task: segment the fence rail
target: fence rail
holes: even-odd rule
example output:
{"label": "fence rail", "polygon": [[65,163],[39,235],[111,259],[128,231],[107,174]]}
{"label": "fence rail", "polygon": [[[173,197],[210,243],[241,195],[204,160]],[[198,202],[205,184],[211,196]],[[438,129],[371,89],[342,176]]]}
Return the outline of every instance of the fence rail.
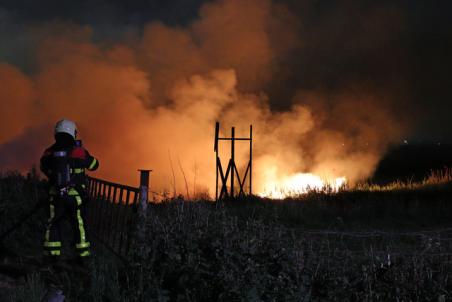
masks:
{"label": "fence rail", "polygon": [[99,179],[88,176],[88,185],[87,190],[90,200],[87,213],[87,223],[91,234],[113,252],[122,259],[125,259],[129,251],[133,228],[140,196],[140,188],[119,184]]}

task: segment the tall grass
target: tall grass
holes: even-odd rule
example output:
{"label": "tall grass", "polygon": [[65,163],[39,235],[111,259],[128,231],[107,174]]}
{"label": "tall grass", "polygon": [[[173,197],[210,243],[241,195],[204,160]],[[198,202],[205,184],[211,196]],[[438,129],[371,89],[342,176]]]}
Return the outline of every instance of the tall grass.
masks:
{"label": "tall grass", "polygon": [[399,180],[386,185],[381,185],[373,184],[368,182],[359,184],[353,189],[363,191],[383,191],[406,190],[413,190],[425,188],[452,183],[452,168],[446,167],[440,170],[431,170],[428,176],[423,179],[424,180],[418,181],[409,180],[403,181]]}
{"label": "tall grass", "polygon": [[[298,197],[280,201],[252,197],[215,203],[205,201],[189,202],[176,199],[149,205],[146,219],[143,223],[146,235],[135,240],[126,265],[120,263],[100,245],[94,242],[94,257],[88,266],[89,275],[66,269],[56,270],[45,269],[40,264],[30,268],[28,274],[5,285],[0,268],[0,301],[34,301],[43,295],[51,283],[57,283],[69,301],[397,301],[446,301],[452,299],[452,282],[449,277],[452,273],[452,231],[449,219],[452,213],[451,189],[450,185],[439,185],[450,176],[440,174],[426,182],[428,189],[418,187],[404,190],[354,190],[335,192],[311,192]],[[40,195],[45,183],[13,173],[2,176],[0,182],[0,206],[4,229],[32,204],[35,184]],[[40,248],[43,231],[41,217],[45,222],[45,213],[40,213],[4,241],[18,253],[38,256],[35,244]]]}

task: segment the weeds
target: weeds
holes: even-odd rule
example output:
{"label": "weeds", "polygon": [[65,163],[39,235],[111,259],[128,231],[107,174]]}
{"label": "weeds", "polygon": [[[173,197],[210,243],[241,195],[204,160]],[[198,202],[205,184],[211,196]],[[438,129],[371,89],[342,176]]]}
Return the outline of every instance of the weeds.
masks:
{"label": "weeds", "polygon": [[[401,190],[352,190],[336,192],[311,192],[305,195],[282,201],[275,201],[253,197],[216,203],[206,201],[188,202],[176,199],[149,205],[145,224],[146,235],[132,246],[128,265],[123,265],[99,245],[94,247],[95,256],[89,267],[89,277],[68,271],[52,272],[36,270],[10,287],[2,287],[2,273],[0,269],[0,301],[39,301],[49,286],[49,274],[57,281],[69,301],[389,301],[447,301],[452,299],[452,284],[449,277],[452,273],[452,231],[449,220],[452,213],[451,187],[442,183],[450,177],[448,173],[432,176],[427,186]],[[0,184],[0,205],[2,220],[1,228],[5,228],[33,203],[33,181],[16,174],[3,175]],[[31,254],[36,252],[35,242],[40,248],[42,237],[41,219],[46,216],[42,213],[7,238],[15,252]],[[38,182],[38,192],[42,192],[44,184]]]}
{"label": "weeds", "polygon": [[366,191],[383,191],[406,190],[416,190],[433,186],[448,184],[452,183],[452,168],[446,167],[440,170],[431,170],[429,175],[422,180],[416,182],[411,179],[406,181],[402,181],[398,180],[389,184],[385,185],[378,185],[370,183],[363,183],[359,184],[351,190]]}
{"label": "weeds", "polygon": [[12,290],[9,297],[9,301],[14,302],[20,302],[41,301],[46,293],[46,288],[44,283],[42,280],[40,275],[36,273],[32,273],[34,274],[29,275],[26,280],[24,284],[18,287],[13,291]]}

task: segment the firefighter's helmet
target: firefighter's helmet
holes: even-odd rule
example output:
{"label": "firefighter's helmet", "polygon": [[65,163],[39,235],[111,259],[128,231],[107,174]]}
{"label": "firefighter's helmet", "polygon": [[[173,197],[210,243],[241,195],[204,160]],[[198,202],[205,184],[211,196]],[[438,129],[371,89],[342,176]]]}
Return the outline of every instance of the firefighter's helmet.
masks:
{"label": "firefighter's helmet", "polygon": [[75,139],[77,134],[77,129],[76,125],[73,121],[65,119],[61,119],[63,120],[58,121],[55,126],[55,134],[60,133],[66,133],[70,135]]}

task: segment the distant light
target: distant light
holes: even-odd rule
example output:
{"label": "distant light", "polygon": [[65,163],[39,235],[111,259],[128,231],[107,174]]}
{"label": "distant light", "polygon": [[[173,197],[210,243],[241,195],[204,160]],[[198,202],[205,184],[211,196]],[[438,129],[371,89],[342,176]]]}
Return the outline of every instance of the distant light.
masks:
{"label": "distant light", "polygon": [[408,144],[408,141],[406,140],[403,141],[404,144]]}

